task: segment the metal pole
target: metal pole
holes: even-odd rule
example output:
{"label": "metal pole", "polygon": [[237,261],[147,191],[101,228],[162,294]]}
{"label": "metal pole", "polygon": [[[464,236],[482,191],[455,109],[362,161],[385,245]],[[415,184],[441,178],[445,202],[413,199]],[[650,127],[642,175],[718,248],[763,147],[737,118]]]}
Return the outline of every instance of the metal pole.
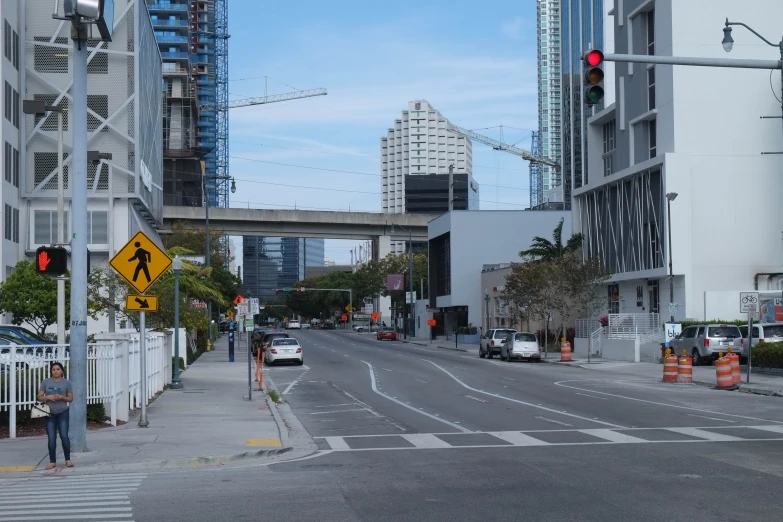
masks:
{"label": "metal pole", "polygon": [[750,381],[752,362],[752,351],[753,329],[753,319],[752,312],[748,311],[748,334],[749,338],[748,349],[747,364],[746,383],[749,385]]}
{"label": "metal pole", "polygon": [[783,69],[783,60],[730,59],[718,58],[685,57],[650,55],[608,54],[604,54],[604,60],[610,62],[624,62],[653,64],[716,67],[756,69],[777,70]]}
{"label": "metal pole", "polygon": [[[61,109],[57,111],[58,123],[58,143],[57,147],[58,167],[58,180],[57,209],[58,213],[57,242],[60,247],[65,243],[65,236],[64,202],[63,155],[63,113]],[[65,344],[65,277],[66,276],[62,275],[57,278],[57,344],[61,346]],[[60,347],[57,352],[64,348]],[[62,356],[63,354],[58,354],[58,356]]]}
{"label": "metal pole", "polygon": [[412,239],[412,234],[409,228],[409,283],[410,296],[409,329],[409,337],[414,338],[415,328],[414,324],[415,308],[413,284],[413,262]]}
{"label": "metal pole", "polygon": [[252,341],[251,336],[249,333],[247,336],[247,349],[248,367],[247,365],[248,373],[248,400],[252,400],[252,369],[251,371],[252,361],[251,349]]}
{"label": "metal pole", "polygon": [[349,317],[349,329],[353,330],[352,329],[353,323],[352,325],[353,311],[353,304],[352,291],[353,290],[349,289],[349,303],[351,306],[351,310],[348,315]]}
{"label": "metal pole", "polygon": [[70,172],[70,183],[72,194],[72,224],[71,255],[72,259],[70,305],[70,380],[73,386],[73,401],[69,407],[71,448],[73,452],[83,452],[87,450],[86,432],[87,366],[87,59],[88,55],[87,42],[87,26],[76,20],[72,25],[73,53],[72,111],[72,160]]}
{"label": "metal pole", "polygon": [[146,313],[142,311],[140,314],[140,381],[141,409],[138,427],[148,427],[147,411],[147,383],[146,360]]}
{"label": "metal pole", "polygon": [[174,372],[171,385],[170,386],[171,389],[181,389],[183,386],[181,381],[179,364],[180,360],[179,341],[179,313],[180,309],[179,290],[179,286],[180,270],[175,268],[174,273],[175,277],[174,298],[174,353]]}
{"label": "metal pole", "polygon": [[[206,178],[204,176],[204,187],[205,209],[205,220],[206,242],[205,263],[208,270],[211,265],[211,245],[209,223],[209,196]],[[211,347],[213,338],[212,337],[212,308],[211,301],[208,300],[207,304],[208,326],[208,342]]]}
{"label": "metal pole", "polygon": [[669,304],[670,302],[670,320],[673,324],[675,320],[672,306],[674,302],[674,291],[673,270],[672,241],[671,206],[671,200],[667,197],[667,208],[668,242],[669,281],[670,297]]}

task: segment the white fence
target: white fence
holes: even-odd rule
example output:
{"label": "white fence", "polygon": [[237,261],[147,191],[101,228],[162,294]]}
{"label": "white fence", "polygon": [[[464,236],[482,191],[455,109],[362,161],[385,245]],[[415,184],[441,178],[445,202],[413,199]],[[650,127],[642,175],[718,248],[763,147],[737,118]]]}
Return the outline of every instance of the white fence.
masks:
{"label": "white fence", "polygon": [[[141,387],[140,342],[139,335],[116,334],[88,346],[87,361],[87,404],[103,403],[108,405],[112,425],[116,425],[117,420],[128,421],[129,411],[141,406]],[[9,432],[12,439],[16,434],[16,413],[20,410],[29,410],[36,401],[38,387],[44,379],[50,376],[50,364],[56,360],[64,365],[66,378],[70,375],[70,356],[61,344],[41,347],[36,346],[34,351],[24,347],[20,354],[10,350],[0,356],[0,412],[9,412]],[[172,351],[170,337],[160,333],[152,333],[146,337],[146,355],[147,403],[171,382]]]}
{"label": "white fence", "polygon": [[658,313],[651,314],[608,314],[608,328],[607,337],[611,339],[634,339],[638,336],[645,338],[653,335],[662,336],[663,332],[663,327]]}

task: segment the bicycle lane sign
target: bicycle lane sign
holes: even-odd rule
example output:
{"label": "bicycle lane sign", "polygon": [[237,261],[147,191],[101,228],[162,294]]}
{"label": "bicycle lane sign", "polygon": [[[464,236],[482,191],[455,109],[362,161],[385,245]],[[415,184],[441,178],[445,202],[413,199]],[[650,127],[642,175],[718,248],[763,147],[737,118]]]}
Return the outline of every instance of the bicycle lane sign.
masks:
{"label": "bicycle lane sign", "polygon": [[759,304],[759,292],[740,292],[740,312],[743,313],[754,312],[758,310]]}

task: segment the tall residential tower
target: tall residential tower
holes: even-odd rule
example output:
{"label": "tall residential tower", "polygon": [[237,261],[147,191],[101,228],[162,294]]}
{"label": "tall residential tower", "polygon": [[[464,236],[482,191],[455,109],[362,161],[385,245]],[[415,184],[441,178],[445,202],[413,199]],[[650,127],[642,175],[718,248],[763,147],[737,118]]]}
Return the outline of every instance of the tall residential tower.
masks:
{"label": "tall residential tower", "polygon": [[[561,155],[561,39],[560,10],[561,0],[537,0],[537,50],[538,72],[538,154],[548,158],[559,159]],[[533,208],[545,202],[545,195],[553,186],[560,185],[559,174],[553,167],[540,165],[531,165],[530,194],[530,207]]]}

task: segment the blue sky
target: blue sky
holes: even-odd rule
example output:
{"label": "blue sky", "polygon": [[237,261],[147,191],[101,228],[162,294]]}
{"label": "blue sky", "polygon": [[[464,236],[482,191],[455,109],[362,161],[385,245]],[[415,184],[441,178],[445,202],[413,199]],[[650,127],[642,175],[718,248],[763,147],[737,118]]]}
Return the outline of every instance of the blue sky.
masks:
{"label": "blue sky", "polygon": [[[529,149],[531,132],[537,125],[535,0],[498,0],[489,8],[464,0],[416,2],[405,0],[385,4],[364,0],[261,2],[254,0],[231,0],[229,7],[229,91],[232,99],[263,95],[266,75],[269,95],[319,87],[328,88],[328,96],[230,110],[230,174],[236,178],[237,192],[231,196],[231,207],[288,208],[380,211],[379,141],[411,99],[426,99],[452,122],[494,138],[503,140]],[[480,209],[524,209],[529,202],[528,164],[520,158],[473,143],[474,178],[481,184]],[[326,255],[340,263],[349,263],[352,241],[326,240]],[[241,265],[241,247],[236,258]],[[242,238],[234,238],[239,248]]]}

